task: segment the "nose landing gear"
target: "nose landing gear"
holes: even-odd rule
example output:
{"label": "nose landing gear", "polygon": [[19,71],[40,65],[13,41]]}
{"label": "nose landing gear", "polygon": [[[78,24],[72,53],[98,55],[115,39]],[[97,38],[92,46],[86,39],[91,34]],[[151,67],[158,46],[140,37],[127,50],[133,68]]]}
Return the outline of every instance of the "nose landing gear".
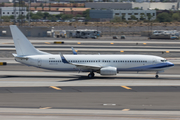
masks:
{"label": "nose landing gear", "polygon": [[159,78],[159,75],[157,74],[162,73],[165,71],[163,70],[161,71],[156,71],[156,73],[155,78]]}

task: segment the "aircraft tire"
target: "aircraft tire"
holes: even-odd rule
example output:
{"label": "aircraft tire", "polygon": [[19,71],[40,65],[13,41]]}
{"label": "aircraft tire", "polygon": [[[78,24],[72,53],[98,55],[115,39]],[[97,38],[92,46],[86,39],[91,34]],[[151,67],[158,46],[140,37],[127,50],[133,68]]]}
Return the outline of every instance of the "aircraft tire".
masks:
{"label": "aircraft tire", "polygon": [[88,74],[88,78],[94,78],[94,73],[93,72]]}
{"label": "aircraft tire", "polygon": [[158,74],[157,76],[156,74],[155,78],[159,78]]}

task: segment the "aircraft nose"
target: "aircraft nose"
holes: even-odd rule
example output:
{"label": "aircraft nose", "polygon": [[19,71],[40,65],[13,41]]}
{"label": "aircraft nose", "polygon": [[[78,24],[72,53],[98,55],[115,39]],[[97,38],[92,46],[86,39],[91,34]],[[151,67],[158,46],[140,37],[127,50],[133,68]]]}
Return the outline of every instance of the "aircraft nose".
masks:
{"label": "aircraft nose", "polygon": [[174,64],[170,62],[167,62],[167,66],[174,66]]}

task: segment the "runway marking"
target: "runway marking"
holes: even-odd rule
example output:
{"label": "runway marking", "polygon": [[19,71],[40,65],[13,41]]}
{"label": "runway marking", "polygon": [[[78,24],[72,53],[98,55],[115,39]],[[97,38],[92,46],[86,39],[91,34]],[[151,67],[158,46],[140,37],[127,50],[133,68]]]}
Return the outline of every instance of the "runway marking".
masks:
{"label": "runway marking", "polygon": [[107,106],[111,105],[112,106],[116,106],[116,104],[104,104],[102,105]]}
{"label": "runway marking", "polygon": [[78,50],[74,50],[77,52],[78,52]]}
{"label": "runway marking", "polygon": [[81,42],[77,42],[77,44],[81,44]]}
{"label": "runway marking", "polygon": [[52,43],[46,42],[44,43],[49,44],[50,44]]}
{"label": "runway marking", "polygon": [[126,86],[120,86],[126,89],[130,89],[129,90],[133,88],[131,88]]}
{"label": "runway marking", "polygon": [[171,51],[166,51],[166,53],[169,53]]}
{"label": "runway marking", "polygon": [[14,44],[12,43],[1,43],[4,44]]}
{"label": "runway marking", "polygon": [[113,44],[115,43],[111,43],[109,44]]}
{"label": "runway marking", "polygon": [[62,90],[62,89],[54,86],[51,86],[49,87],[57,90]]}
{"label": "runway marking", "polygon": [[129,111],[131,109],[124,109],[121,111]]}
{"label": "runway marking", "polygon": [[119,52],[123,52],[125,51],[121,51]]}
{"label": "runway marking", "polygon": [[38,108],[41,109],[49,109],[53,107],[45,107],[43,108]]}
{"label": "runway marking", "polygon": [[148,43],[143,43],[145,45]]}

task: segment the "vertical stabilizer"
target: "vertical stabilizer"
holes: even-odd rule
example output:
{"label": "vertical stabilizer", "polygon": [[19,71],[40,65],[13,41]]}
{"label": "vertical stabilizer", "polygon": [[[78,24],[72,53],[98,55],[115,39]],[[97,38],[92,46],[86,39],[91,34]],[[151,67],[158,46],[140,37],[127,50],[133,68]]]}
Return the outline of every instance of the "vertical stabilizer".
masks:
{"label": "vertical stabilizer", "polygon": [[25,36],[19,29],[16,25],[10,25],[10,28],[12,35],[16,50],[18,56],[21,55],[38,55],[49,54],[44,52],[43,52],[36,49]]}

